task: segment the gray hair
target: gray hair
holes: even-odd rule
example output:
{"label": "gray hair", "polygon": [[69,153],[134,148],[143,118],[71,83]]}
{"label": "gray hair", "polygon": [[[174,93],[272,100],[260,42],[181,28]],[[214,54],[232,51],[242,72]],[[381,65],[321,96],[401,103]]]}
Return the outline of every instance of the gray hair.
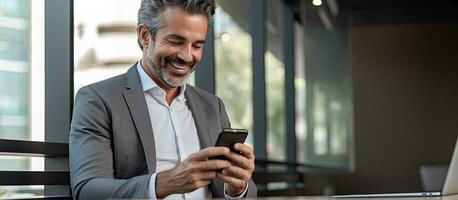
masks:
{"label": "gray hair", "polygon": [[[177,7],[181,8],[191,15],[197,14],[201,14],[206,16],[208,20],[208,26],[212,25],[211,24],[212,18],[215,12],[215,5],[214,0],[142,0],[140,8],[138,12],[138,25],[142,24],[145,25],[149,32],[151,37],[154,38],[158,30],[166,25],[162,15],[164,11],[167,7]],[[143,51],[143,47],[138,38],[137,41],[139,46]]]}

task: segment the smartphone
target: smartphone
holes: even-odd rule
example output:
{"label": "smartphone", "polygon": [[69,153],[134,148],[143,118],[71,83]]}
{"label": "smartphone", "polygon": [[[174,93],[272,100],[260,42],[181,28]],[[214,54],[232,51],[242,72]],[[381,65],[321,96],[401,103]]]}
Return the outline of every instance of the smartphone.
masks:
{"label": "smartphone", "polygon": [[[244,143],[245,140],[248,134],[248,130],[244,129],[236,129],[224,128],[226,129],[222,129],[218,136],[218,137],[214,146],[222,146],[227,147],[232,151],[237,152],[234,148],[235,143]],[[227,158],[223,156],[217,156],[219,157],[214,157],[211,159],[222,159],[227,160]]]}

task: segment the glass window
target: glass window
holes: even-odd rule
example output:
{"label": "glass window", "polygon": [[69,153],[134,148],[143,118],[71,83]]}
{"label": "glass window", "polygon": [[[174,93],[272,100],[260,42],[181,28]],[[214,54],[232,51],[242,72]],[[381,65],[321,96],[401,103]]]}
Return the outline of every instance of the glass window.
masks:
{"label": "glass window", "polygon": [[280,25],[280,0],[268,0],[267,5],[266,31],[267,41],[267,50],[265,54],[266,89],[267,117],[267,157],[271,160],[279,160],[283,161],[286,159],[285,128],[285,96],[284,98],[285,71],[281,56]]}
{"label": "glass window", "polygon": [[33,2],[25,0],[0,0],[0,109],[0,138],[5,139],[25,140],[44,141],[44,30],[44,1],[38,1]]}
{"label": "glass window", "polygon": [[305,163],[305,155],[306,147],[305,142],[307,137],[306,124],[306,88],[305,67],[304,32],[304,27],[300,24],[296,22],[294,25],[294,41],[295,45],[294,49],[295,53],[294,57],[295,59],[295,76],[294,85],[295,89],[296,119],[295,124],[297,143],[297,162],[301,163]]}
{"label": "glass window", "polygon": [[0,187],[0,198],[3,199],[31,199],[43,196],[43,190],[44,186],[42,185],[40,186],[4,186]]}
{"label": "glass window", "polygon": [[[6,1],[4,0],[0,2],[0,18],[5,19],[0,21],[0,80],[2,83],[0,87],[0,137],[4,139],[20,139],[24,140],[29,137],[28,130],[28,119],[29,107],[28,103],[29,83],[29,74],[30,64],[29,60],[30,50],[29,38],[31,28],[27,25],[30,20],[26,18],[19,18],[14,15],[14,11],[19,11],[19,1]],[[28,4],[21,9],[28,10]],[[15,22],[20,22],[21,25],[15,25]]]}
{"label": "glass window", "polygon": [[252,93],[251,38],[248,28],[249,21],[248,14],[248,1],[241,0],[227,1],[216,1],[217,5],[217,10],[214,17],[215,47],[216,94],[224,101],[226,109],[230,119],[232,127],[248,129],[250,133],[248,136],[246,143],[252,145],[253,141],[252,126],[253,122],[252,105]]}
{"label": "glass window", "polygon": [[[95,1],[91,0],[79,0],[74,2],[74,86],[74,90],[75,94],[83,86],[115,76],[126,72],[135,63],[141,59],[142,53],[137,43],[137,36],[136,32],[137,22],[137,15],[141,0],[99,0]],[[194,85],[194,75],[191,75],[189,83]]]}
{"label": "glass window", "polygon": [[24,19],[28,20],[29,18],[29,11],[30,1],[28,0],[0,0],[0,12],[3,17],[5,17],[15,19]]}
{"label": "glass window", "polygon": [[[0,139],[44,141],[44,1],[18,0],[0,0]],[[17,171],[44,171],[44,158],[36,158],[12,156],[0,156],[0,170]],[[26,197],[39,195],[43,195],[43,186],[17,186],[13,187],[5,186],[0,186],[0,198]]]}
{"label": "glass window", "polygon": [[[304,62],[307,84],[305,85],[306,95],[303,90],[298,92],[296,98],[305,97],[305,99],[297,100],[307,106],[296,109],[303,109],[302,114],[305,113],[306,127],[306,133],[298,132],[298,138],[301,143],[299,146],[301,159],[298,159],[308,164],[343,170],[350,170],[352,163],[352,153],[351,140],[353,133],[352,127],[353,111],[350,70],[348,59],[347,28],[346,20],[344,15],[340,16],[336,13],[332,14],[327,14],[322,7],[315,7],[311,5],[307,7],[307,12],[305,32],[302,33],[305,48],[305,58]],[[296,86],[301,85],[299,80]],[[296,73],[296,77],[302,75]],[[299,33],[302,31],[295,31]],[[301,121],[305,119],[298,119]]]}
{"label": "glass window", "polygon": [[13,139],[26,140],[29,138],[28,129],[29,125],[28,124],[28,99],[28,89],[29,81],[27,72],[10,72],[6,71],[0,71],[0,79],[3,83],[1,88],[0,86],[0,114],[1,112],[0,121],[0,136],[4,139]]}
{"label": "glass window", "polygon": [[[29,35],[28,28],[26,27],[11,27],[5,26],[0,28],[0,41],[1,39],[0,48],[1,53],[0,55],[0,59],[19,61],[28,61],[29,51],[28,53],[29,45],[28,39]],[[18,20],[25,21],[24,19],[16,19]]]}
{"label": "glass window", "polygon": [[5,139],[28,140],[43,141],[44,121],[44,34],[44,1],[38,1],[34,2],[25,0],[0,0],[0,105],[0,138]]}
{"label": "glass window", "polygon": [[140,6],[140,0],[132,0],[128,1],[120,0],[79,0],[74,2],[74,87],[75,94],[78,89],[86,85],[99,81],[124,73],[137,61],[141,58],[141,51],[137,44],[136,28],[137,22],[137,13]]}

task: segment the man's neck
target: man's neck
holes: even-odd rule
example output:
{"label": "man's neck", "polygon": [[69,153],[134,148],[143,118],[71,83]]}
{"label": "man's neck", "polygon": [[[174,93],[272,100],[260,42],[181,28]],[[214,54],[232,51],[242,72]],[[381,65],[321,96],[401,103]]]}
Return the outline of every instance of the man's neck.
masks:
{"label": "man's neck", "polygon": [[178,95],[180,91],[180,87],[167,89],[160,87],[166,91],[166,96],[165,98],[168,105],[170,106],[172,102]]}

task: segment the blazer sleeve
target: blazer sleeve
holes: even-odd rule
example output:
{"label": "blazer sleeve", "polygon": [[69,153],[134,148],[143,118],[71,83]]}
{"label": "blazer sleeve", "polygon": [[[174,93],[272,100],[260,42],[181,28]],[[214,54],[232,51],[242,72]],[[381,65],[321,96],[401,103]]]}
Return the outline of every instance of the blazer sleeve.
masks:
{"label": "blazer sleeve", "polygon": [[97,199],[120,198],[145,198],[147,194],[147,189],[150,177],[149,174],[139,176],[128,179],[115,179],[113,173],[112,131],[110,114],[107,106],[93,88],[88,86],[79,90],[76,96],[69,139],[69,152],[71,184],[74,199]]}
{"label": "blazer sleeve", "polygon": [[[225,107],[221,99],[219,97],[218,100],[220,113],[221,125],[222,128],[230,128],[231,126],[228,116],[226,112]],[[254,199],[257,198],[257,188],[253,180],[250,180],[248,185],[248,189],[246,194],[245,197],[248,198]]]}
{"label": "blazer sleeve", "polygon": [[231,126],[230,121],[226,112],[224,104],[220,98],[218,97],[217,96],[219,111],[219,115],[221,126],[221,128],[231,128]]}

